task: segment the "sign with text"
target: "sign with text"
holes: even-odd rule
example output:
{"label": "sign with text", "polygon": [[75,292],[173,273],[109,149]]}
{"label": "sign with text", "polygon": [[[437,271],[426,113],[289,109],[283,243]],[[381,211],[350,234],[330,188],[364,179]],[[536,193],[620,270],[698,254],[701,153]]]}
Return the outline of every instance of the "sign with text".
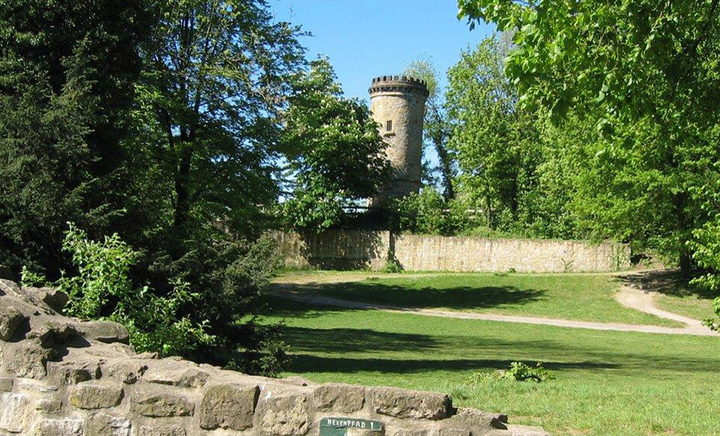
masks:
{"label": "sign with text", "polygon": [[320,436],[347,436],[349,432],[350,434],[362,432],[381,432],[383,429],[383,424],[379,421],[358,418],[340,417],[327,417],[320,420]]}

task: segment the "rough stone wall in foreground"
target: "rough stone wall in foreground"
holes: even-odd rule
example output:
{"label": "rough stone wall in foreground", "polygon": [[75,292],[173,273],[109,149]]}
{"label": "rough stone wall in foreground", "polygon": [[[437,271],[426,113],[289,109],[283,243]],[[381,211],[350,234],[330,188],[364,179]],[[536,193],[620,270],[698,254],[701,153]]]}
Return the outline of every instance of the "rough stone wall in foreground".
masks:
{"label": "rough stone wall in foreground", "polygon": [[279,232],[271,234],[278,242],[286,265],[299,268],[316,267],[334,269],[355,269],[359,268],[382,269],[386,264],[390,252],[394,253],[395,260],[407,271],[506,272],[512,270],[520,272],[604,272],[624,270],[630,267],[630,250],[626,245],[608,242],[597,244],[585,241],[576,241],[466,237],[451,237],[420,235],[393,235],[386,231],[376,232],[341,230],[331,230],[319,235],[313,234],[302,235],[289,232]]}
{"label": "rough stone wall in foreground", "polygon": [[87,322],[62,316],[55,312],[68,298],[52,289],[22,288],[9,280],[0,280],[0,435],[81,436],[171,436],[204,435],[281,436],[327,435],[400,436],[457,436],[546,435],[542,429],[510,426],[503,415],[490,414],[471,409],[455,409],[448,395],[381,387],[366,387],[337,384],[316,385],[300,379],[271,379],[252,376],[173,358],[159,359],[152,353],[136,354],[128,344],[128,334],[123,326],[110,322]]}

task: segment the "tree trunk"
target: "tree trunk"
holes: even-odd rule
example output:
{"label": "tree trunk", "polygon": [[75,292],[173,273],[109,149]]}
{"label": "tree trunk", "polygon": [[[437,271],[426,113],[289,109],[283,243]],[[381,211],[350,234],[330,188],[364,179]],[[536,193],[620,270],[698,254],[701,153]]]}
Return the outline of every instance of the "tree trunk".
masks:
{"label": "tree trunk", "polygon": [[175,187],[176,201],[174,215],[174,225],[177,229],[183,227],[189,217],[190,207],[190,174],[192,154],[192,149],[188,144],[184,143],[175,179]]}

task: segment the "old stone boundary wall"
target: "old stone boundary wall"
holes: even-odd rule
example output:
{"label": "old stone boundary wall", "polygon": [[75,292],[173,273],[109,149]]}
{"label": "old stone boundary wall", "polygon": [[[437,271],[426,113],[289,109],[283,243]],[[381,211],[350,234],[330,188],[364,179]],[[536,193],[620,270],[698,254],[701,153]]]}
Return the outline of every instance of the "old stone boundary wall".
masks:
{"label": "old stone boundary wall", "polygon": [[502,272],[510,271],[555,273],[560,272],[604,272],[624,270],[630,268],[630,250],[627,245],[610,242],[596,243],[585,241],[577,241],[467,237],[451,237],[420,235],[396,235],[386,231],[375,232],[343,230],[330,230],[321,234],[286,232],[274,232],[270,235],[278,241],[280,253],[286,266],[298,268],[357,269],[366,268],[376,270],[384,268],[391,256],[405,271],[446,271],[469,272],[473,271]]}
{"label": "old stone boundary wall", "polygon": [[367,387],[339,384],[314,384],[299,378],[282,380],[250,376],[208,365],[200,365],[177,358],[160,359],[153,353],[137,354],[128,344],[128,332],[123,326],[109,321],[88,322],[59,315],[56,310],[65,304],[67,297],[53,289],[21,287],[9,280],[0,280],[0,435],[79,436],[171,436],[216,435],[268,436],[522,436],[546,436],[541,428],[508,425],[506,416],[453,407],[451,398],[444,394],[383,387]]}

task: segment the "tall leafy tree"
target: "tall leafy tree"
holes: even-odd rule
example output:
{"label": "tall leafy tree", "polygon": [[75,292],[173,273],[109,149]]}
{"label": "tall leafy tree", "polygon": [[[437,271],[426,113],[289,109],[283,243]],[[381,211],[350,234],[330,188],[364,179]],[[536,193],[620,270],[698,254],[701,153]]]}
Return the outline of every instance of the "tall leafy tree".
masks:
{"label": "tall leafy tree", "polygon": [[4,175],[0,188],[0,260],[18,267],[21,263],[43,267],[54,275],[65,263],[60,249],[66,222],[72,220],[98,235],[121,223],[120,218],[128,192],[123,181],[129,172],[121,142],[127,130],[127,113],[133,98],[133,87],[140,70],[138,46],[146,37],[152,21],[143,1],[2,0],[0,4],[0,151],[0,172]]}
{"label": "tall leafy tree", "polygon": [[534,115],[517,105],[518,96],[516,88],[504,75],[503,61],[508,47],[497,37],[491,37],[482,41],[474,50],[463,53],[460,61],[448,71],[449,83],[447,98],[448,115],[452,126],[451,140],[447,146],[456,154],[461,173],[460,177],[462,189],[473,201],[475,208],[485,212],[488,225],[492,227],[502,226],[508,229],[516,222],[522,209],[524,196],[535,185],[535,172],[540,156],[539,138]]}
{"label": "tall leafy tree", "polygon": [[719,55],[720,9],[717,0],[691,0],[656,2],[636,0],[609,3],[601,1],[568,2],[559,0],[522,2],[499,0],[459,0],[460,13],[472,20],[481,19],[497,23],[500,29],[517,29],[514,39],[519,48],[508,57],[506,71],[518,84],[524,103],[547,107],[557,119],[570,111],[592,119],[603,140],[593,159],[595,176],[588,179],[599,202],[589,202],[586,209],[598,232],[659,247],[666,254],[677,261],[686,274],[693,268],[693,241],[709,222],[717,222],[720,211],[714,202],[719,148],[715,132],[720,113],[717,101],[720,94],[720,80],[716,66]]}
{"label": "tall leafy tree", "polygon": [[412,61],[401,74],[408,76],[419,78],[425,81],[428,87],[429,94],[426,104],[426,110],[424,120],[424,137],[436,151],[439,161],[439,168],[443,190],[443,197],[446,202],[455,198],[455,179],[457,175],[457,165],[452,152],[447,148],[451,132],[451,128],[445,108],[444,96],[443,91],[439,86],[437,72],[430,61],[423,59]]}
{"label": "tall leafy tree", "polygon": [[267,214],[276,198],[275,161],[281,151],[281,126],[279,116],[290,90],[290,78],[304,62],[302,49],[296,40],[300,30],[286,22],[275,22],[264,0],[165,0],[158,5],[158,22],[148,43],[142,46],[143,72],[137,88],[138,97],[134,113],[137,129],[128,146],[136,152],[145,167],[137,186],[148,200],[155,220],[144,229],[145,264],[148,278],[159,292],[169,294],[171,283],[188,283],[191,291],[204,293],[198,303],[182,308],[195,323],[207,322],[207,332],[215,337],[215,341],[198,348],[190,357],[219,364],[234,364],[247,371],[274,373],[282,361],[283,351],[277,340],[277,328],[260,326],[254,318],[255,302],[275,265],[273,247],[267,240],[252,243],[265,227]]}
{"label": "tall leafy tree", "polygon": [[222,219],[236,228],[246,228],[259,214],[261,205],[267,205],[276,197],[271,161],[276,154],[279,127],[276,115],[288,90],[288,76],[301,64],[303,51],[296,41],[299,30],[284,22],[274,22],[264,0],[169,0],[161,6],[159,26],[142,52],[145,68],[140,87],[143,114],[151,127],[145,140],[160,171],[171,185],[168,195],[172,203],[172,226],[179,237],[198,220]]}
{"label": "tall leafy tree", "polygon": [[320,231],[339,223],[343,216],[343,208],[360,200],[372,197],[388,176],[389,168],[383,153],[385,146],[379,134],[378,128],[365,104],[357,99],[342,98],[342,91],[328,59],[320,58],[311,63],[309,70],[301,73],[293,81],[293,91],[289,99],[289,108],[284,117],[285,125],[283,140],[289,162],[285,175],[292,187],[283,206],[284,214],[290,225],[299,228],[309,228]]}

